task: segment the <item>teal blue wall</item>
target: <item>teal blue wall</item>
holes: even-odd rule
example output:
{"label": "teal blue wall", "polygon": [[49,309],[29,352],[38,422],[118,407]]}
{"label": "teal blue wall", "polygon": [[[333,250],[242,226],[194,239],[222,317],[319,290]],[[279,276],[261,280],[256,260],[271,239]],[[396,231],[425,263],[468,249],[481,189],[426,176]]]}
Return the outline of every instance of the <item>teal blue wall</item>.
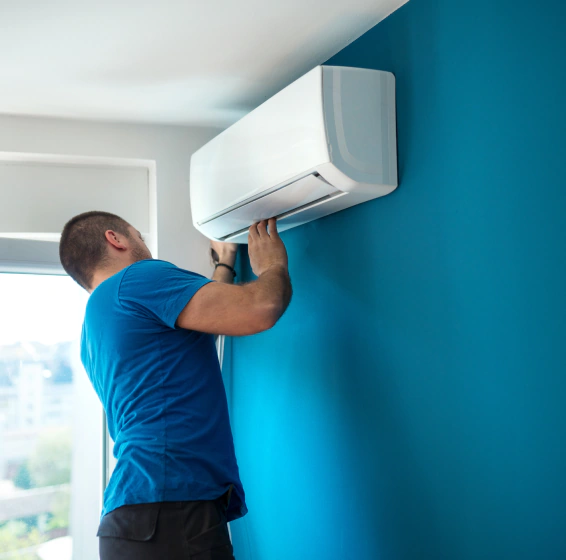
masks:
{"label": "teal blue wall", "polygon": [[[329,61],[333,64],[391,70],[397,77],[400,188],[392,194],[282,234],[288,249],[295,296],[287,313],[273,331],[232,341],[227,357],[233,427],[242,478],[247,492],[250,515],[232,524],[237,560],[371,560],[566,559],[566,5],[558,0],[535,4],[522,0],[413,0]],[[244,262],[244,279],[252,276]]]}

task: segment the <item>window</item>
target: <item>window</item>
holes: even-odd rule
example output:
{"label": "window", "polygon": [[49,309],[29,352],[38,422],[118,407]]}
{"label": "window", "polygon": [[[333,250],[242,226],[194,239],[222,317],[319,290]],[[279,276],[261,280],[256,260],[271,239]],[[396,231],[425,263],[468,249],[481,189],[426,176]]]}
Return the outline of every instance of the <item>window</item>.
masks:
{"label": "window", "polygon": [[[115,463],[102,407],[79,361],[78,341],[84,308],[88,295],[65,275],[59,261],[58,248],[59,233],[70,216],[95,208],[119,214],[141,230],[153,254],[157,258],[156,162],[151,160],[48,154],[0,152],[0,193],[4,204],[0,208],[0,559],[41,560],[98,560],[98,541],[96,535],[102,503],[102,493]],[[47,456],[38,445],[39,432],[53,434],[54,446],[70,440],[70,482],[23,489],[15,472],[27,473],[29,487],[33,474],[23,465],[37,455]],[[47,494],[46,501],[53,499],[53,486],[62,486],[60,502],[67,500],[68,527],[54,527],[54,516],[17,511],[17,505],[24,507],[26,499],[40,501],[37,496]],[[25,433],[28,440],[19,440],[20,450],[8,448],[6,435],[15,431]],[[19,359],[8,359],[17,343],[25,348],[22,367]],[[33,543],[30,533],[40,540],[50,537],[47,542]],[[14,534],[19,552],[12,554]],[[40,342],[48,334],[54,335],[48,342]],[[29,352],[37,354],[37,360],[29,360]],[[56,323],[67,325],[57,331]],[[65,336],[54,336],[64,331]]]}
{"label": "window", "polygon": [[[0,273],[0,558],[17,558],[23,560],[67,560],[97,556],[80,553],[82,548],[96,546],[96,527],[101,505],[102,455],[102,413],[100,405],[80,362],[79,339],[88,294],[66,276]],[[85,519],[89,520],[90,528],[84,529]]]}

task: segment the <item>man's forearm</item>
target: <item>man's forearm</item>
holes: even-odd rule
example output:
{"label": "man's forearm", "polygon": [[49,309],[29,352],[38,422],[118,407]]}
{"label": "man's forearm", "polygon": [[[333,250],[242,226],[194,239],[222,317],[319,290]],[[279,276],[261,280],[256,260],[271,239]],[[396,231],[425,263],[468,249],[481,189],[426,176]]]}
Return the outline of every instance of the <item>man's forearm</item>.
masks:
{"label": "man's forearm", "polygon": [[218,266],[215,270],[212,276],[212,280],[214,281],[231,284],[234,283],[234,276],[231,270],[227,268],[222,266]]}
{"label": "man's forearm", "polygon": [[[231,270],[230,270],[224,266],[218,266],[215,270],[212,276],[212,280],[214,281],[231,284],[234,283],[234,276]],[[223,254],[219,256],[219,262],[227,265],[234,268],[236,257],[236,252],[223,253]]]}
{"label": "man's forearm", "polygon": [[287,308],[291,300],[292,294],[292,288],[289,274],[287,268],[283,266],[277,265],[271,267],[261,274],[255,282],[250,283],[247,287],[254,291],[254,298],[259,305],[268,308],[273,317],[273,324],[281,317]]}

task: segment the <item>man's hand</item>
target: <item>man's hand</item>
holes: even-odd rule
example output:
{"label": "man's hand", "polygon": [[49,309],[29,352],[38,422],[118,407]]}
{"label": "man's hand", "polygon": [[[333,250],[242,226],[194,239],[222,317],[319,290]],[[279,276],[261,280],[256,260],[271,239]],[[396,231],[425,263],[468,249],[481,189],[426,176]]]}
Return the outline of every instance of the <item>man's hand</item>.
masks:
{"label": "man's hand", "polygon": [[248,245],[248,249],[250,261],[254,274],[259,277],[270,268],[276,266],[282,267],[286,272],[288,268],[288,259],[286,249],[281,239],[277,230],[276,219],[272,218],[267,221],[265,220],[251,226],[249,230]]}

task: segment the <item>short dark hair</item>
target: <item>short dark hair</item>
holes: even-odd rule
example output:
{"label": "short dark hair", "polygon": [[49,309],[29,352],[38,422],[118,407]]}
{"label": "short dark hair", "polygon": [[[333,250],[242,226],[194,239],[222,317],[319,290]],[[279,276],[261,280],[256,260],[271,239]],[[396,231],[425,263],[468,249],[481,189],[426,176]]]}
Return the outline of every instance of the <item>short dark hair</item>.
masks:
{"label": "short dark hair", "polygon": [[129,224],[122,218],[114,214],[101,211],[91,211],[77,215],[67,222],[62,231],[59,249],[60,261],[65,271],[80,285],[86,289],[90,289],[95,270],[104,264],[107,258],[107,243],[105,235],[106,230],[112,230],[125,236],[131,238],[128,228]]}

